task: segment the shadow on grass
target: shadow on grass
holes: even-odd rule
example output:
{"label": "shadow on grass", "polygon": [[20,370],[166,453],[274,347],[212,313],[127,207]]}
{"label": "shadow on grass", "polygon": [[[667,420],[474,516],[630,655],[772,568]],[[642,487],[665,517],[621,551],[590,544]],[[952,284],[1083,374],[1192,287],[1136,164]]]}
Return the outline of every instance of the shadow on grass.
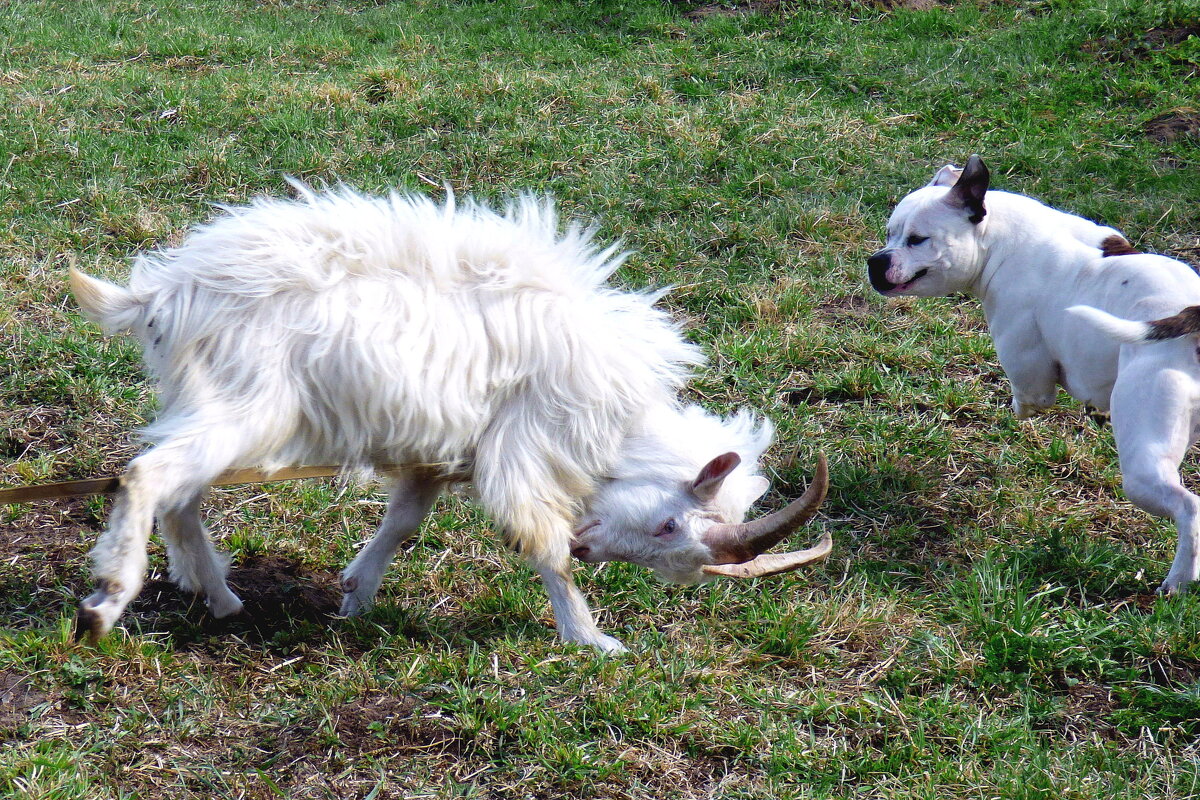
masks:
{"label": "shadow on grass", "polygon": [[553,630],[535,621],[509,615],[464,614],[429,614],[428,609],[395,605],[385,601],[362,617],[349,619],[338,616],[342,595],[336,572],[310,569],[295,561],[278,555],[248,557],[229,571],[229,584],[244,602],[243,613],[217,620],[207,613],[203,600],[163,579],[149,581],[127,612],[127,624],[132,621],[141,632],[168,633],[176,649],[187,650],[234,638],[273,650],[288,651],[298,646],[331,647],[360,653],[393,636],[401,636],[416,642],[438,641],[452,648],[470,648],[498,638],[522,639],[554,636]]}

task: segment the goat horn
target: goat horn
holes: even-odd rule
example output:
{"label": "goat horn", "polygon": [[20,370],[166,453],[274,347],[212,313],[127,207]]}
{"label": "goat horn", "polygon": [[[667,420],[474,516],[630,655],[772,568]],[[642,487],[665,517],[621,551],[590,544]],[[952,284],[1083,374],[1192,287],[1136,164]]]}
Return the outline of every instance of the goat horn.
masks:
{"label": "goat horn", "polygon": [[820,542],[814,547],[799,551],[775,554],[762,554],[742,564],[716,565],[706,565],[702,567],[703,572],[713,575],[738,578],[747,578],[771,576],[795,570],[807,564],[819,562],[825,560],[832,550],[832,535],[827,531]]}
{"label": "goat horn", "polygon": [[818,459],[812,482],[802,496],[781,510],[752,521],[741,523],[719,523],[710,527],[704,534],[704,542],[715,555],[714,565],[740,564],[751,561],[784,539],[814,516],[825,497],[828,487],[827,461],[822,453]]}

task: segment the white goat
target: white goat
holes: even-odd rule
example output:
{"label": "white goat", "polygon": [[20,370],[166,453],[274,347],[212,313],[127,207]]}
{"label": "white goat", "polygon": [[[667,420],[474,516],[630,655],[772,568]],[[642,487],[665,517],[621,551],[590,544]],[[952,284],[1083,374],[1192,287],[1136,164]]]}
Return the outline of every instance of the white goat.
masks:
{"label": "white goat", "polygon": [[91,554],[97,589],[79,608],[80,631],[94,638],[109,631],[143,584],[148,536],[156,514],[167,546],[172,578],[182,589],[201,592],[217,618],[241,611],[242,603],[224,583],[228,559],[217,554],[199,520],[198,503],[216,475],[235,465],[274,469],[307,462],[374,468],[393,480],[386,516],[374,537],[343,573],[344,615],[368,608],[398,547],[414,533],[439,493],[452,483],[468,480],[512,547],[525,556],[546,584],[561,638],[614,652],[622,645],[599,630],[570,574],[571,552],[588,561],[622,559],[652,567],[672,581],[699,581],[713,574],[773,574],[825,556],[829,541],[806,552],[755,558],[813,515],[826,487],[823,459],[807,495],[776,514],[741,525],[746,508],[768,488],[755,465],[772,438],[770,426],[742,412],[725,421],[677,402],[677,391],[701,356],[654,303],[656,295],[618,291],[604,282],[623,260],[613,247],[601,251],[577,224],[560,235],[552,203],[524,196],[500,215],[474,203],[439,205],[417,196],[364,197],[348,189],[319,195],[301,186],[300,201],[261,199],[194,230],[181,246],[138,258],[127,289],[72,271],[71,284],[82,310],[108,333],[130,330],[140,339],[161,395],[161,415],[144,433],[154,446],[129,464],[107,528]]}

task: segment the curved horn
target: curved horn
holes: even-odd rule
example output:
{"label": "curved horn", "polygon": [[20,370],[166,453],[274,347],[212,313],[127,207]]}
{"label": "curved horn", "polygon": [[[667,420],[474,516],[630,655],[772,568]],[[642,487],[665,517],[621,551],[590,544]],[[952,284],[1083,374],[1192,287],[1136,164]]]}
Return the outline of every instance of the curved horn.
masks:
{"label": "curved horn", "polygon": [[812,481],[802,496],[784,508],[764,517],[744,523],[718,523],[710,527],[703,536],[703,542],[714,552],[714,565],[739,564],[750,561],[775,545],[811,519],[824,499],[828,486],[827,462],[824,455],[820,453]]}
{"label": "curved horn", "polygon": [[832,549],[832,535],[827,531],[820,542],[814,547],[804,550],[786,553],[760,555],[749,561],[741,564],[721,565],[706,565],[701,568],[703,572],[713,575],[738,578],[749,578],[775,575],[795,570],[807,564],[825,561]]}

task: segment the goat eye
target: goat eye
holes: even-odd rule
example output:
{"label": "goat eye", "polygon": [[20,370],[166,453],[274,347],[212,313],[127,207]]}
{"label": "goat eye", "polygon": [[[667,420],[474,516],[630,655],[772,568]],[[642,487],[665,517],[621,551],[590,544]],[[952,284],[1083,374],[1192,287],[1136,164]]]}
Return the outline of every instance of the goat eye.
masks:
{"label": "goat eye", "polygon": [[910,235],[906,241],[907,246],[917,246],[927,241],[929,237],[927,236]]}
{"label": "goat eye", "polygon": [[663,534],[670,534],[675,532],[677,528],[677,522],[673,519],[668,519],[661,527],[660,532]]}

